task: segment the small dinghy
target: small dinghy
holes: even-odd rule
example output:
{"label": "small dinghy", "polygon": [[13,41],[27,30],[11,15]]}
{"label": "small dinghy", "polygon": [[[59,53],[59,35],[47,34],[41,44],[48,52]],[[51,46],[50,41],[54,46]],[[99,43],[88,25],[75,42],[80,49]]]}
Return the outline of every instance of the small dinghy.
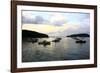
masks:
{"label": "small dinghy", "polygon": [[86,41],[81,41],[83,40],[79,41],[76,41],[76,43],[86,43]]}

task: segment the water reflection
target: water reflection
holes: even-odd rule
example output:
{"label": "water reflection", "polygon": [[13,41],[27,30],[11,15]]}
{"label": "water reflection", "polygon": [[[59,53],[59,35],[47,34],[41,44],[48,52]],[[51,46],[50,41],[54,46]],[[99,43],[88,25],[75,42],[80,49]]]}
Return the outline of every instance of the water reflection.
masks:
{"label": "water reflection", "polygon": [[31,39],[29,38],[23,41],[22,42],[22,62],[31,62],[46,61],[50,61],[65,60],[76,60],[85,59],[89,59],[89,51],[90,45],[89,46],[90,41],[89,43],[89,38],[85,38],[83,39],[87,42],[85,43],[83,43],[79,44],[81,43],[76,43],[76,40],[75,40],[71,38],[31,38]]}

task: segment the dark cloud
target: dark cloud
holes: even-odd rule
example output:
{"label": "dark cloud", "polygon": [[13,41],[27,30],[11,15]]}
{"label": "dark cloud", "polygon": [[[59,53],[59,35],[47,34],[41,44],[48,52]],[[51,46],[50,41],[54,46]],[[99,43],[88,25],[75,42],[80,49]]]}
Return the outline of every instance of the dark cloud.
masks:
{"label": "dark cloud", "polygon": [[34,20],[34,24],[40,24],[44,22],[44,19],[40,16],[36,16]]}
{"label": "dark cloud", "polygon": [[25,24],[41,24],[49,22],[43,18],[44,17],[38,16],[33,17],[35,18],[30,18],[23,16],[22,17],[22,23]]}
{"label": "dark cloud", "polygon": [[66,23],[66,21],[55,21],[51,24],[58,26],[64,26],[62,25]]}
{"label": "dark cloud", "polygon": [[22,16],[22,23],[25,24],[49,24],[57,26],[61,26],[67,22],[65,20],[61,20],[50,22],[49,20],[45,19],[41,16],[35,16],[34,18],[30,18],[28,17]]}
{"label": "dark cloud", "polygon": [[26,16],[22,16],[22,23],[25,24],[30,24],[34,23],[34,19],[25,17]]}

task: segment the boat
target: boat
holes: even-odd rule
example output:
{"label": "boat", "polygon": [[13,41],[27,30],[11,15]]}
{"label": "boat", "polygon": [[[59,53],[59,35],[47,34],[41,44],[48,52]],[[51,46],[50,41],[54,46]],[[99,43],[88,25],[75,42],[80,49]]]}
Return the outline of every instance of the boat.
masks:
{"label": "boat", "polygon": [[51,43],[45,40],[44,41],[37,43],[40,45],[44,45],[44,46],[48,45],[52,44]]}
{"label": "boat", "polygon": [[80,40],[81,41],[76,41],[76,43],[86,43],[86,41]]}
{"label": "boat", "polygon": [[56,39],[51,42],[60,42],[61,38],[56,38]]}

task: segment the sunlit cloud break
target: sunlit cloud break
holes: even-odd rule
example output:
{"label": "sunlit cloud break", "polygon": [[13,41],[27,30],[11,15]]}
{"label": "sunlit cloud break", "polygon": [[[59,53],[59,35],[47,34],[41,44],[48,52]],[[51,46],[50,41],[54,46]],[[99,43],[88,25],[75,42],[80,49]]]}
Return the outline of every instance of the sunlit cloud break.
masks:
{"label": "sunlit cloud break", "polygon": [[[47,12],[43,11],[45,12],[41,11],[23,11],[22,14],[22,25],[23,23],[22,29],[24,29],[40,32],[45,33],[49,35],[55,35],[56,33],[56,36],[62,36],[60,35],[64,36],[71,33],[89,33],[90,31],[90,15],[87,13],[78,13],[64,12],[65,13],[61,12],[63,13],[59,12]],[[60,33],[57,33],[58,32]]]}

